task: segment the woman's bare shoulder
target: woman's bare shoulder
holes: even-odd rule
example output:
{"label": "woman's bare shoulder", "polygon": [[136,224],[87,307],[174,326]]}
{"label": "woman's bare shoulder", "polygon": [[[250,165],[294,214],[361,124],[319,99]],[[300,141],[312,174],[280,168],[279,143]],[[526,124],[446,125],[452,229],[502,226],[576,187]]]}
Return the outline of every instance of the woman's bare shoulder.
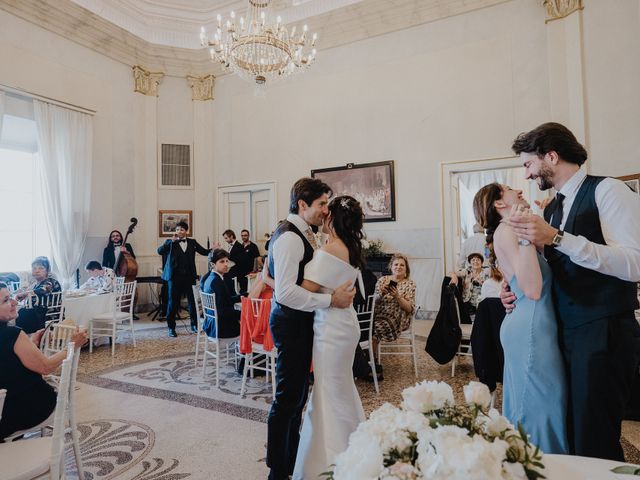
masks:
{"label": "woman's bare shoulder", "polygon": [[324,251],[348,263],[349,263],[349,253],[348,249],[344,243],[340,241],[334,241],[327,244],[321,249]]}

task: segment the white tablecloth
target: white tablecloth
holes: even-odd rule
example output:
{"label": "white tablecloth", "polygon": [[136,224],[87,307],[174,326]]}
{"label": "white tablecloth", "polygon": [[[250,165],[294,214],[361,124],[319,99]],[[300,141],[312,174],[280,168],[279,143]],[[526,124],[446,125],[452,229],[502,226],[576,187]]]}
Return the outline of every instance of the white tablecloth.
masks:
{"label": "white tablecloth", "polygon": [[637,479],[640,477],[635,476],[616,474],[612,473],[611,469],[625,464],[620,462],[576,456],[558,455],[549,454],[544,456],[543,461],[546,467],[543,473],[548,480],[630,480]]}
{"label": "white tablecloth", "polygon": [[95,316],[103,313],[113,311],[115,298],[115,294],[109,293],[110,294],[88,295],[80,297],[64,297],[63,303],[65,307],[65,317],[73,320],[77,326],[84,326],[88,328],[90,320]]}

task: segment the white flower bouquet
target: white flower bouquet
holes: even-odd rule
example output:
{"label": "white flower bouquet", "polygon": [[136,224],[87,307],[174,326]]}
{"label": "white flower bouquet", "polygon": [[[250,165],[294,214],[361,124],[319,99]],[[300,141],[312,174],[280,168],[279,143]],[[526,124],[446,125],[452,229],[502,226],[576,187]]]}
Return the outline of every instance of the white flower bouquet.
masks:
{"label": "white flower bouquet", "polygon": [[542,452],[530,442],[522,427],[516,428],[494,409],[488,410],[491,396],[487,386],[474,381],[464,387],[465,404],[455,406],[452,388],[444,382],[424,381],[402,391],[403,400],[400,409],[387,403],[375,411],[350,435],[348,449],[338,456],[332,470],[324,474],[331,480],[416,480],[420,479],[445,480],[533,480],[545,478],[543,474]]}

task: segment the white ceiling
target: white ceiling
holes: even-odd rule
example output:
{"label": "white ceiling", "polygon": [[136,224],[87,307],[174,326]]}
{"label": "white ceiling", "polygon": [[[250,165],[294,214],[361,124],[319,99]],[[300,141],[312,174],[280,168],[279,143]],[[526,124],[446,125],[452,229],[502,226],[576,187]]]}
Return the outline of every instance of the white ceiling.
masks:
{"label": "white ceiling", "polygon": [[[247,0],[75,0],[71,1],[84,8],[150,43],[166,46],[193,49],[200,49],[199,32],[201,26],[205,26],[209,31],[215,27],[217,13],[226,18],[232,10],[240,14],[246,11]],[[302,23],[319,16],[367,0],[272,0],[273,15],[280,15],[285,24]]]}

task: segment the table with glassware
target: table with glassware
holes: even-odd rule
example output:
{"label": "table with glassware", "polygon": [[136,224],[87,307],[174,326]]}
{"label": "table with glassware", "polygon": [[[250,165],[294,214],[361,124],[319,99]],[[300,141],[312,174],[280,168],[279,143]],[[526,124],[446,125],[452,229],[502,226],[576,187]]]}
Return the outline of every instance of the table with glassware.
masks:
{"label": "table with glassware", "polygon": [[89,328],[90,320],[96,316],[104,313],[113,311],[115,304],[115,293],[92,294],[80,291],[66,291],[63,297],[63,303],[65,310],[65,318],[74,320],[75,325]]}

